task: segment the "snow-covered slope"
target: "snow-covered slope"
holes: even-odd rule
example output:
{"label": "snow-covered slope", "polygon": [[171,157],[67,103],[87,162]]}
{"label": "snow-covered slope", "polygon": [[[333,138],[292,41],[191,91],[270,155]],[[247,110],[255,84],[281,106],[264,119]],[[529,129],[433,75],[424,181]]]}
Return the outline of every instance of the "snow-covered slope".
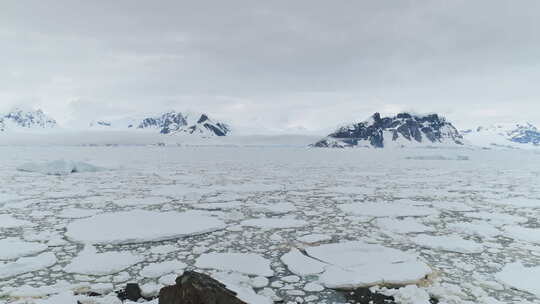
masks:
{"label": "snow-covered slope", "polygon": [[516,123],[512,124],[499,124],[486,127],[479,127],[475,129],[462,131],[466,140],[475,145],[485,147],[496,147],[521,148],[540,147],[540,129],[529,123]]}
{"label": "snow-covered slope", "polygon": [[171,111],[157,115],[147,116],[140,118],[125,118],[118,120],[101,120],[90,122],[91,129],[112,130],[126,130],[130,129],[137,130],[145,130],[156,131],[161,134],[192,134],[199,135],[203,137],[226,136],[230,134],[231,130],[227,124],[210,119],[207,114],[187,114],[180,112]]}
{"label": "snow-covered slope", "polygon": [[335,132],[331,134],[311,146],[317,147],[330,147],[334,148],[355,147],[370,147],[381,148],[393,146],[396,147],[439,144],[454,145],[463,145],[463,137],[453,125],[442,117],[436,114],[424,115],[415,115],[407,113],[400,113],[393,117],[381,117],[379,113],[376,113],[367,120],[363,122],[348,125],[340,128]]}
{"label": "snow-covered slope", "polygon": [[51,129],[57,127],[57,121],[47,115],[40,109],[36,110],[31,110],[27,111],[19,109],[17,109],[5,114],[0,114],[0,131],[23,131],[28,130]]}

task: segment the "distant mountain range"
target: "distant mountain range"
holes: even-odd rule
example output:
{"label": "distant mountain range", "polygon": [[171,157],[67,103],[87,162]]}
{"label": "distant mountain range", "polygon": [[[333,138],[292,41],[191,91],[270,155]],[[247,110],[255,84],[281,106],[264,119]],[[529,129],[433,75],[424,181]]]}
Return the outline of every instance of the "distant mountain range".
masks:
{"label": "distant mountain range", "polygon": [[57,122],[52,118],[46,115],[42,110],[25,111],[18,109],[16,109],[6,114],[0,114],[0,132],[8,131],[13,130],[26,130],[47,129],[51,129],[57,127]]}
{"label": "distant mountain range", "polygon": [[463,130],[462,133],[466,140],[477,146],[490,147],[505,147],[512,148],[535,147],[540,147],[540,129],[529,123],[523,123],[519,124],[499,124],[486,127],[481,126],[474,129]]}
{"label": "distant mountain range", "polygon": [[[311,145],[312,147],[329,148],[365,147],[378,148],[418,146],[459,146],[470,145],[483,147],[518,148],[540,147],[540,130],[530,123],[512,124],[499,124],[487,127],[481,127],[460,131],[450,122],[438,114],[421,115],[403,112],[391,117],[383,117],[378,113],[373,114],[370,118],[365,121],[346,125]],[[144,130],[164,135],[190,135],[202,137],[216,137],[229,136],[231,132],[231,127],[223,122],[211,119],[207,114],[197,114],[169,111],[161,114],[111,120],[95,120],[88,124],[88,130]],[[41,110],[26,110],[16,109],[8,113],[0,115],[0,133],[17,132],[48,132],[48,130],[61,130],[55,119],[47,115]]]}
{"label": "distant mountain range", "polygon": [[436,114],[424,115],[415,115],[408,113],[401,113],[391,117],[381,117],[380,113],[375,113],[368,120],[358,123],[350,124],[340,128],[331,134],[312,145],[314,147],[336,148],[357,147],[371,147],[376,148],[427,145],[437,145],[441,144],[452,145],[464,145],[463,138],[459,131],[449,122],[442,117]]}
{"label": "distant mountain range", "polygon": [[213,120],[206,114],[186,114],[174,111],[170,111],[160,115],[144,117],[139,119],[133,118],[124,119],[113,121],[100,120],[90,123],[90,128],[121,130],[135,129],[138,130],[155,130],[161,134],[181,134],[198,135],[202,137],[217,136],[228,136],[231,132],[231,127],[222,122]]}

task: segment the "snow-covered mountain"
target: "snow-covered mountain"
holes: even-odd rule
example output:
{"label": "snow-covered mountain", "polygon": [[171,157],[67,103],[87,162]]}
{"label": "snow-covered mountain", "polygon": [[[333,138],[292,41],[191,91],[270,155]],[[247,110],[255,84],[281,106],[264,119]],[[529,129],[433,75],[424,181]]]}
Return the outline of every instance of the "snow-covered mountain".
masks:
{"label": "snow-covered mountain", "polygon": [[19,109],[16,109],[6,114],[0,114],[0,131],[20,131],[46,129],[51,129],[57,127],[57,123],[54,119],[47,115],[40,109],[36,110],[31,110],[27,111]]}
{"label": "snow-covered mountain", "polygon": [[463,131],[465,139],[475,145],[486,147],[502,147],[517,148],[540,147],[540,130],[535,126],[530,123],[515,123],[513,124],[498,124],[487,127],[480,127],[473,129]]}
{"label": "snow-covered mountain", "polygon": [[230,134],[231,130],[229,126],[222,122],[211,120],[207,114],[185,114],[181,112],[171,111],[158,115],[149,116],[141,118],[126,118],[114,121],[106,120],[100,120],[90,123],[91,129],[98,129],[125,130],[129,129],[138,130],[155,130],[161,134],[192,134],[199,135],[203,137],[220,136],[226,136]]}
{"label": "snow-covered mountain", "polygon": [[442,117],[436,114],[422,115],[415,115],[408,113],[400,113],[393,117],[381,117],[379,113],[376,113],[367,120],[363,122],[351,124],[340,128],[335,132],[331,134],[312,145],[314,147],[329,147],[334,148],[357,147],[369,147],[380,148],[392,146],[397,147],[416,145],[432,145],[436,144],[459,145],[464,145],[463,138],[459,131],[449,122]]}

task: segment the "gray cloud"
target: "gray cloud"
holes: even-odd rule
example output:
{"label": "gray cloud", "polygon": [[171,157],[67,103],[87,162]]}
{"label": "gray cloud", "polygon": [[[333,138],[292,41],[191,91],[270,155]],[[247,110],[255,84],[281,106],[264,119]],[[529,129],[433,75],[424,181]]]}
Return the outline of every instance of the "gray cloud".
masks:
{"label": "gray cloud", "polygon": [[540,123],[539,83],[540,22],[537,17],[540,7],[539,1],[388,1],[151,1],[35,1],[5,1],[0,12],[0,67],[0,111],[19,104],[44,108],[65,123],[95,115],[115,115],[175,108],[209,112],[241,126],[255,125],[261,129],[293,129],[303,127],[313,130],[329,128],[344,122],[363,119],[375,111],[390,112],[402,110],[443,113],[463,127],[499,121],[526,120]]}

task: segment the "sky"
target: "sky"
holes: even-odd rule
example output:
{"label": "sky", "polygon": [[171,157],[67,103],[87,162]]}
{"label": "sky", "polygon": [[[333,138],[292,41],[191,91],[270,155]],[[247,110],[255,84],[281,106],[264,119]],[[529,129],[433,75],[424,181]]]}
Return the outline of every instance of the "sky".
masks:
{"label": "sky", "polygon": [[334,1],[318,0],[224,1],[54,0],[4,0],[0,10],[0,111],[8,111],[14,107],[41,108],[64,125],[86,123],[92,120],[161,112],[170,110],[204,112],[249,133],[282,132],[288,133],[321,132],[346,123],[363,120],[375,112],[390,114],[405,111],[443,114],[460,129],[500,122],[529,121],[540,125],[540,1],[459,0],[445,1],[346,0]]}

